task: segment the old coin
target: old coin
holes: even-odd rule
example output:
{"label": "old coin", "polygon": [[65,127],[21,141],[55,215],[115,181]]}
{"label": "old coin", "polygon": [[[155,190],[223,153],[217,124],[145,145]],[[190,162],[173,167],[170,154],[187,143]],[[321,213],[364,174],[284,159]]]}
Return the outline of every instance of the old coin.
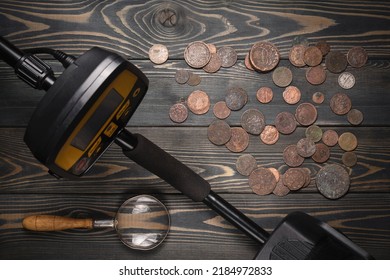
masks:
{"label": "old coin", "polygon": [[255,70],[251,64],[249,57],[249,53],[247,53],[245,57],[244,63],[247,69],[253,71]]}
{"label": "old coin", "polygon": [[278,141],[279,137],[279,133],[275,126],[269,125],[267,125],[261,133],[260,136],[261,141],[265,144],[269,145],[273,145],[274,144]]}
{"label": "old coin", "polygon": [[303,187],[306,187],[310,185],[311,179],[311,172],[309,168],[301,168],[301,170],[305,177],[305,182]]}
{"label": "old coin", "polygon": [[338,78],[338,84],[344,89],[348,89],[352,88],[355,84],[355,78],[353,74],[349,72],[344,72],[340,74]]}
{"label": "old coin", "polygon": [[301,35],[297,35],[299,36],[294,37],[292,41],[292,46],[299,45],[303,45],[307,47],[309,46],[309,41],[307,37]]}
{"label": "old coin", "polygon": [[306,65],[311,66],[316,66],[320,64],[322,60],[323,56],[323,55],[320,49],[315,46],[311,46],[307,48],[306,49],[304,53],[303,59]]}
{"label": "old coin", "polygon": [[345,152],[342,157],[342,161],[344,165],[348,167],[352,167],[356,165],[357,161],[357,156],[354,152],[348,151],[350,152]]}
{"label": "old coin", "polygon": [[168,50],[166,46],[161,44],[154,44],[149,50],[149,58],[153,63],[158,64],[162,64],[166,62],[168,58],[169,54],[168,55]]}
{"label": "old coin", "polygon": [[235,50],[231,47],[226,46],[218,49],[217,52],[218,55],[221,59],[221,63],[222,67],[226,68],[231,67],[237,62],[237,54]]}
{"label": "old coin", "polygon": [[208,128],[207,132],[208,138],[213,144],[218,145],[223,145],[225,144],[230,140],[231,136],[231,129],[230,127],[225,121],[221,120],[214,120],[210,125]]}
{"label": "old coin", "polygon": [[272,76],[273,81],[275,84],[276,85],[280,87],[287,87],[292,81],[292,73],[290,69],[286,67],[282,66],[278,67],[273,71]]}
{"label": "old coin", "polygon": [[325,41],[319,41],[316,45],[317,48],[320,49],[321,52],[323,56],[326,56],[330,51],[330,45]]}
{"label": "old coin", "polygon": [[327,161],[329,159],[330,155],[330,150],[328,146],[323,143],[317,143],[316,146],[316,150],[312,157],[313,161],[317,162],[318,163],[323,163]]}
{"label": "old coin", "polygon": [[187,70],[183,69],[179,69],[176,71],[175,78],[176,82],[180,84],[184,84],[188,81],[190,76],[190,72]]}
{"label": "old coin", "polygon": [[348,112],[347,116],[347,120],[353,125],[360,125],[363,121],[363,114],[360,110],[356,109],[352,109]]}
{"label": "old coin", "polygon": [[243,151],[248,147],[249,143],[249,135],[243,128],[239,127],[233,127],[235,128],[231,128],[231,136],[230,140],[224,145],[232,152],[234,152],[238,153]]}
{"label": "old coin", "polygon": [[305,176],[301,168],[290,168],[288,169],[287,169],[283,176],[283,182],[285,186],[294,191],[301,189],[304,186],[305,182]]}
{"label": "old coin", "polygon": [[319,85],[323,83],[326,79],[326,72],[323,66],[319,65],[316,66],[312,67],[311,67],[307,69],[306,74],[306,78],[309,83],[313,85]]}
{"label": "old coin", "polygon": [[350,184],[350,180],[348,172],[341,166],[337,164],[330,164],[323,167],[318,173],[316,177],[316,184],[317,188],[322,195],[329,199],[337,199],[341,197],[346,194],[349,188]]}
{"label": "old coin", "polygon": [[249,176],[253,170],[257,168],[257,164],[256,160],[252,155],[248,154],[244,154],[244,155],[239,156],[236,162],[236,168],[238,172],[242,175],[247,176]]}
{"label": "old coin", "polygon": [[241,109],[244,107],[248,100],[248,96],[246,91],[242,88],[238,87],[232,87],[227,90],[227,92],[225,98],[226,105],[227,105],[229,109],[236,111]]}
{"label": "old coin", "polygon": [[209,97],[206,92],[199,90],[195,90],[188,96],[187,101],[187,105],[190,110],[195,114],[199,115],[204,114],[209,111],[210,105],[210,101]]}
{"label": "old coin", "polygon": [[256,97],[259,102],[265,104],[271,102],[273,98],[273,92],[271,88],[267,87],[262,87],[258,89],[256,93]]}
{"label": "old coin", "polygon": [[280,59],[280,55],[278,50],[276,46],[271,43],[267,42],[257,42],[251,47],[249,55],[250,62],[254,69],[258,71],[265,72],[273,70],[278,64]]}
{"label": "old coin", "polygon": [[211,54],[213,54],[217,53],[217,49],[215,45],[213,44],[208,43],[207,46],[208,47]]}
{"label": "old coin", "polygon": [[254,135],[258,135],[264,130],[265,124],[265,118],[264,116],[259,110],[255,109],[248,109],[242,114],[241,119],[241,126],[249,133]]}
{"label": "old coin", "polygon": [[185,121],[187,119],[188,115],[188,110],[186,106],[184,104],[180,103],[175,103],[177,104],[172,105],[169,111],[169,116],[172,121],[177,123],[181,123]]}
{"label": "old coin", "polygon": [[319,126],[315,125],[311,125],[305,130],[305,134],[306,138],[308,138],[314,141],[315,142],[317,142],[321,140],[323,134],[322,130]]}
{"label": "old coin", "polygon": [[357,138],[356,137],[353,133],[349,132],[344,132],[346,133],[341,134],[339,138],[338,143],[341,149],[342,149],[345,151],[351,151],[355,150],[358,144]]}
{"label": "old coin", "polygon": [[218,71],[221,67],[222,60],[221,59],[217,53],[213,53],[215,54],[211,54],[211,58],[207,65],[203,67],[203,70],[208,73],[214,73]]}
{"label": "old coin", "polygon": [[368,57],[367,53],[364,48],[360,47],[354,47],[350,49],[347,54],[347,60],[350,66],[357,68],[361,67],[365,65],[368,59]]}
{"label": "old coin", "polygon": [[301,138],[297,143],[297,151],[299,155],[305,158],[311,157],[316,151],[316,146],[315,142],[308,138]]}
{"label": "old coin", "polygon": [[321,92],[315,92],[312,96],[312,101],[317,104],[321,104],[323,103],[325,99],[325,95]]}
{"label": "old coin", "polygon": [[277,182],[280,180],[280,173],[276,168],[270,167],[272,168],[268,168],[273,174],[274,175]]}
{"label": "old coin", "polygon": [[199,75],[192,72],[189,73],[189,78],[187,82],[187,84],[191,86],[195,86],[199,85],[201,81],[201,77]]}
{"label": "old coin", "polygon": [[299,155],[297,147],[297,145],[290,145],[286,147],[283,152],[283,157],[284,161],[288,166],[293,167],[297,167],[301,165],[304,161],[304,159],[303,157]]}
{"label": "old coin", "polygon": [[293,65],[297,67],[302,67],[306,65],[304,60],[303,58],[305,51],[307,47],[304,45],[299,44],[292,47],[289,53],[289,60],[291,63]]}
{"label": "old coin", "polygon": [[287,103],[292,105],[298,103],[301,98],[301,93],[299,89],[295,86],[288,86],[283,92],[283,98],[285,101]]}
{"label": "old coin", "polygon": [[283,175],[282,178],[278,181],[274,190],[273,189],[273,194],[274,194],[281,197],[286,196],[290,191],[290,189],[284,185],[283,180]]}
{"label": "old coin", "polygon": [[348,113],[350,111],[352,104],[350,99],[346,94],[342,93],[335,93],[337,94],[333,95],[330,101],[330,105],[331,109],[335,114],[340,115],[344,115]]}
{"label": "old coin", "polygon": [[225,101],[219,101],[214,105],[213,110],[214,115],[219,119],[225,119],[230,115],[231,111],[227,106]]}
{"label": "old coin", "polygon": [[348,63],[345,55],[338,51],[330,51],[327,55],[325,59],[325,63],[326,67],[330,72],[335,73],[339,73],[343,72],[346,68]]}
{"label": "old coin", "polygon": [[266,195],[272,193],[276,186],[276,181],[275,177],[269,169],[260,167],[252,171],[252,172],[249,177],[249,185],[253,191],[255,193],[259,195]]}
{"label": "old coin", "polygon": [[295,131],[297,125],[296,122],[295,118],[293,114],[289,112],[281,112],[276,116],[275,121],[275,126],[278,131],[283,134],[290,134]]}
{"label": "old coin", "polygon": [[195,68],[202,68],[207,65],[211,58],[211,54],[207,44],[203,43],[205,42],[198,41],[190,43],[185,49],[184,52],[184,58],[186,62],[190,67]]}
{"label": "old coin", "polygon": [[301,103],[296,109],[295,117],[298,122],[302,125],[304,126],[308,126],[312,124],[316,121],[317,117],[317,110],[313,104],[309,103]]}
{"label": "old coin", "polygon": [[327,130],[323,133],[322,138],[323,143],[330,147],[331,147],[335,146],[338,142],[338,139],[339,137],[337,132],[331,129],[330,129],[328,130]]}

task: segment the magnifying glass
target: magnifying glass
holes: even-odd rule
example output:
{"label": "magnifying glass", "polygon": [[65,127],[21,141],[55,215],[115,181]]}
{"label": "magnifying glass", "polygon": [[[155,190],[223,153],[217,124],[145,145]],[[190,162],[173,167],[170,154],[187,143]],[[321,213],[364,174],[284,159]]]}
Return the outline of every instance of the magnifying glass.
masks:
{"label": "magnifying glass", "polygon": [[170,224],[170,215],[165,205],[155,198],[148,195],[141,195],[130,198],[123,203],[117,212],[114,218],[108,219],[94,219],[90,218],[82,219],[50,215],[35,215],[24,218],[23,223],[23,227],[28,230],[37,231],[59,231],[71,229],[77,229],[114,228],[122,242],[127,246],[133,249],[140,250],[150,250],[160,245],[164,240],[169,232]]}

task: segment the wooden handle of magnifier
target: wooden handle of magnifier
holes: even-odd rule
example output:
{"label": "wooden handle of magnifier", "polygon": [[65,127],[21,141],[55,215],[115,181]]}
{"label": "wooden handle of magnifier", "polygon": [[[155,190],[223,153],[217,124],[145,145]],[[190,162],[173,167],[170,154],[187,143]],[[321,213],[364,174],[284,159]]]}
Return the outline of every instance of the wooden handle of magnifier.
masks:
{"label": "wooden handle of magnifier", "polygon": [[36,216],[31,216],[24,218],[22,224],[24,228],[29,230],[36,231],[60,231],[69,229],[84,228],[89,229],[93,228],[93,220],[89,218],[85,219],[80,219],[50,215],[34,215]]}

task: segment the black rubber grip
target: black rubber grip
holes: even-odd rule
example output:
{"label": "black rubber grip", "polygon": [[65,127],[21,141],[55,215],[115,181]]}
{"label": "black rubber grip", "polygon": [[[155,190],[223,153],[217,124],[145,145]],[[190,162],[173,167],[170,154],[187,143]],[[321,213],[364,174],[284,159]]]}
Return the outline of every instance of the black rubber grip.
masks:
{"label": "black rubber grip", "polygon": [[188,197],[197,202],[203,201],[210,191],[210,184],[191,169],[176,159],[140,134],[133,134],[133,136],[137,138],[137,143],[133,150],[123,150],[123,153],[129,158],[138,164],[161,178]]}

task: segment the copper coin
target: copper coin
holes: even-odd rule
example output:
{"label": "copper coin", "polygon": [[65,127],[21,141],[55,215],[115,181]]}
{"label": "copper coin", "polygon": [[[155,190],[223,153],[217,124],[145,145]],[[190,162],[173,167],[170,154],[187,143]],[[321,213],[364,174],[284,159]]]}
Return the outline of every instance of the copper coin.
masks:
{"label": "copper coin", "polygon": [[248,100],[248,96],[246,91],[242,88],[238,87],[232,87],[227,90],[227,93],[225,97],[225,102],[229,109],[236,111],[241,109],[244,107]]}
{"label": "copper coin", "polygon": [[302,125],[304,126],[308,126],[312,124],[316,121],[317,117],[317,110],[314,105],[313,105],[310,103],[301,103],[296,109],[295,117],[298,122]]}
{"label": "copper coin", "polygon": [[353,133],[349,132],[344,132],[346,133],[341,134],[339,138],[338,143],[341,149],[342,149],[345,151],[351,151],[355,150],[358,144],[357,138],[356,137]]}
{"label": "copper coin", "polygon": [[305,178],[305,182],[303,187],[306,187],[310,185],[311,179],[311,173],[310,169],[306,168],[301,168],[302,173],[303,173]]}
{"label": "copper coin", "polygon": [[213,110],[214,115],[219,119],[225,119],[230,115],[231,111],[227,106],[225,101],[219,101],[214,105]]}
{"label": "copper coin", "polygon": [[304,186],[305,182],[305,176],[301,169],[302,168],[290,168],[288,169],[287,169],[283,176],[283,182],[285,186],[294,191],[297,190],[298,190]]}
{"label": "copper coin", "polygon": [[188,70],[182,69],[180,69],[176,71],[175,78],[176,82],[180,84],[184,84],[188,81],[190,76],[190,72]]}
{"label": "copper coin", "polygon": [[292,105],[298,103],[301,98],[301,93],[299,89],[297,87],[293,86],[288,86],[283,92],[283,98],[285,101],[287,103]]}
{"label": "copper coin", "polygon": [[317,162],[318,163],[323,163],[327,161],[329,159],[330,155],[330,150],[328,146],[322,143],[317,143],[316,146],[316,150],[312,157],[313,161]]}
{"label": "copper coin", "polygon": [[330,51],[330,45],[325,41],[319,41],[316,45],[317,48],[320,49],[321,52],[323,56],[326,56]]}
{"label": "copper coin", "polygon": [[336,164],[330,164],[323,167],[318,173],[316,177],[316,182],[317,188],[322,195],[329,199],[337,199],[341,197],[346,194],[349,188],[350,184],[350,180],[349,175],[345,169],[341,166]]}
{"label": "copper coin", "polygon": [[368,57],[367,53],[364,48],[360,47],[354,47],[348,51],[347,56],[347,60],[349,64],[353,67],[357,68],[361,67],[365,65],[368,59]]}
{"label": "copper coin", "polygon": [[268,168],[273,174],[274,175],[277,182],[280,180],[280,175],[279,171],[275,168],[271,167],[272,168]]}
{"label": "copper coin", "polygon": [[205,42],[198,41],[189,44],[185,49],[184,54],[184,58],[186,62],[190,67],[195,68],[202,68],[207,65],[211,58],[211,54],[207,44],[203,43]]}
{"label": "copper coin", "polygon": [[306,78],[309,83],[313,85],[319,85],[323,83],[326,79],[326,72],[323,66],[319,65],[316,66],[312,67],[311,67],[307,69],[306,74]]}
{"label": "copper coin", "polygon": [[277,183],[275,177],[272,173],[271,171],[266,168],[259,167],[252,171],[252,172],[249,177],[249,185],[253,191],[255,193],[259,195],[266,195],[272,193],[272,192],[275,188]]}
{"label": "copper coin", "polygon": [[249,57],[249,53],[247,54],[246,54],[245,58],[244,63],[247,69],[253,71],[255,70],[251,64]]}
{"label": "copper coin", "polygon": [[298,152],[297,145],[290,145],[286,147],[283,152],[283,157],[284,161],[288,166],[293,167],[297,167],[301,165],[304,161],[304,158],[298,154]]}
{"label": "copper coin", "polygon": [[316,146],[315,142],[308,138],[301,138],[297,143],[297,151],[299,155],[305,158],[311,157],[316,151]]}
{"label": "copper coin", "polygon": [[271,43],[267,42],[257,42],[252,46],[250,50],[249,57],[251,64],[255,70],[263,72],[271,71],[273,69],[278,65],[280,59],[280,55],[278,50],[276,46]]}
{"label": "copper coin", "polygon": [[348,167],[352,167],[356,165],[357,161],[357,155],[355,153],[350,151],[351,152],[345,152],[342,157],[342,161],[344,165]]}
{"label": "copper coin", "polygon": [[187,105],[190,110],[195,114],[199,115],[204,114],[209,111],[210,105],[210,101],[209,97],[206,92],[199,90],[195,90],[188,96],[187,101]]}
{"label": "copper coin", "polygon": [[289,53],[289,60],[291,63],[293,65],[297,67],[302,67],[306,65],[303,58],[305,52],[307,47],[299,44],[292,47]]}
{"label": "copper coin", "polygon": [[149,58],[153,63],[158,64],[162,64],[166,62],[168,58],[168,50],[166,46],[161,44],[154,44],[149,50]]}
{"label": "copper coin", "polygon": [[258,135],[264,130],[265,124],[265,118],[264,116],[259,110],[255,109],[248,109],[242,114],[241,119],[241,126],[249,133],[254,135]]}
{"label": "copper coin", "polygon": [[189,78],[187,82],[187,84],[191,86],[195,86],[199,85],[201,81],[201,77],[199,75],[192,72],[189,73]]}
{"label": "copper coin", "polygon": [[350,99],[346,94],[342,93],[335,93],[337,94],[333,95],[330,101],[330,105],[331,109],[335,114],[340,115],[344,115],[348,113],[350,111],[352,104]]}
{"label": "copper coin", "polygon": [[348,112],[347,117],[348,121],[353,125],[360,125],[363,121],[363,114],[360,110],[354,109],[352,109]]}
{"label": "copper coin", "polygon": [[295,131],[297,125],[296,122],[295,118],[293,114],[289,112],[280,112],[276,117],[275,122],[275,126],[278,131],[283,134],[290,134]]}
{"label": "copper coin", "polygon": [[208,73],[214,73],[218,71],[221,67],[222,63],[221,59],[218,54],[214,53],[216,54],[211,54],[211,58],[207,65],[203,67],[203,70]]}
{"label": "copper coin", "polygon": [[278,67],[273,71],[272,76],[273,81],[275,84],[276,85],[280,87],[287,87],[292,81],[292,73],[290,69],[286,67],[282,66]]}
{"label": "copper coin", "polygon": [[261,133],[260,136],[261,141],[266,144],[268,145],[272,145],[276,143],[278,141],[279,137],[279,133],[275,126],[267,125]]}
{"label": "copper coin", "polygon": [[303,59],[306,65],[311,66],[316,66],[320,64],[322,60],[323,56],[321,50],[315,46],[311,46],[307,48],[306,49],[304,53]]}
{"label": "copper coin", "polygon": [[333,130],[329,129],[330,130],[327,130],[323,133],[322,138],[323,143],[330,147],[331,147],[335,146],[338,142],[338,139],[339,137],[337,132]]}
{"label": "copper coin", "polygon": [[273,98],[273,92],[271,88],[267,87],[262,87],[257,90],[256,95],[258,101],[264,104],[271,102]]}
{"label": "copper coin", "polygon": [[169,116],[172,121],[177,123],[181,123],[185,121],[187,119],[188,115],[188,111],[187,107],[183,104],[182,103],[179,103],[172,105],[169,111]]}
{"label": "copper coin", "polygon": [[211,54],[213,54],[217,53],[217,49],[215,45],[213,44],[208,43],[207,46],[208,47]]}
{"label": "copper coin", "polygon": [[207,132],[208,138],[213,144],[218,145],[223,145],[225,144],[230,140],[231,136],[231,129],[230,127],[225,121],[221,120],[214,120],[210,125],[208,128]]}
{"label": "copper coin", "polygon": [[243,128],[239,127],[233,127],[235,128],[231,128],[231,136],[230,140],[224,145],[232,152],[236,152],[238,153],[243,151],[248,147],[249,143],[249,135]]}
{"label": "copper coin", "polygon": [[253,170],[257,168],[257,164],[256,160],[253,156],[249,154],[244,154],[246,155],[242,155],[237,159],[236,164],[236,168],[239,173],[244,176],[249,176]]}
{"label": "copper coin", "polygon": [[346,68],[348,63],[345,55],[338,51],[332,51],[328,53],[325,59],[325,63],[327,70],[328,70],[333,73],[339,73],[343,72]]}
{"label": "copper coin", "polygon": [[284,185],[283,180],[283,176],[277,183],[275,189],[273,190],[273,194],[274,194],[281,197],[286,196],[290,191],[290,189]]}
{"label": "copper coin", "polygon": [[314,141],[315,142],[317,142],[321,140],[323,134],[322,130],[319,126],[315,125],[311,125],[306,129],[305,134],[306,138],[308,138]]}
{"label": "copper coin", "polygon": [[226,47],[226,46],[218,49],[217,52],[218,55],[221,59],[221,63],[222,67],[226,68],[231,67],[237,62],[237,54],[235,50],[231,47]]}
{"label": "copper coin", "polygon": [[323,93],[321,92],[315,92],[312,97],[312,101],[317,104],[322,104],[324,101],[325,97]]}
{"label": "copper coin", "polygon": [[340,74],[338,78],[338,84],[344,89],[351,89],[355,84],[355,78],[353,74],[349,72],[344,72]]}

